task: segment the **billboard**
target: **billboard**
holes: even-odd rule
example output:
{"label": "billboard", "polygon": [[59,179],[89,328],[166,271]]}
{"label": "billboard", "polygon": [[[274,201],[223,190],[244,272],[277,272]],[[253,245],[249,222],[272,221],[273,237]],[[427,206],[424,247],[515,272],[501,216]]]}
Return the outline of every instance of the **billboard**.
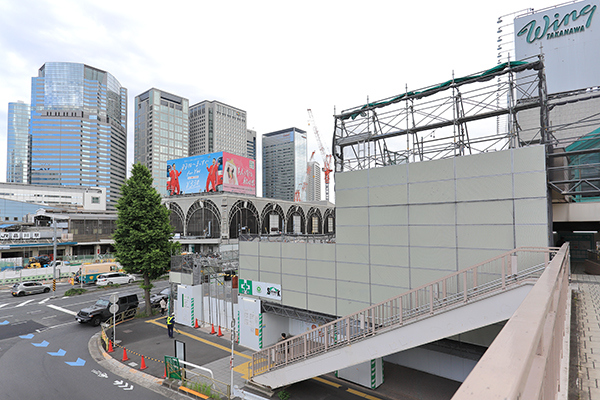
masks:
{"label": "billboard", "polygon": [[167,171],[167,191],[169,195],[211,192],[228,192],[255,195],[256,189],[255,160],[224,152],[217,152],[172,160],[168,160]]}
{"label": "billboard", "polygon": [[516,59],[520,60],[543,53],[547,83],[548,93],[557,93],[586,88],[600,85],[600,53],[597,49],[600,42],[600,22],[595,22],[600,16],[595,16],[600,0],[587,0],[543,10],[539,12],[518,17],[514,19],[515,51]]}

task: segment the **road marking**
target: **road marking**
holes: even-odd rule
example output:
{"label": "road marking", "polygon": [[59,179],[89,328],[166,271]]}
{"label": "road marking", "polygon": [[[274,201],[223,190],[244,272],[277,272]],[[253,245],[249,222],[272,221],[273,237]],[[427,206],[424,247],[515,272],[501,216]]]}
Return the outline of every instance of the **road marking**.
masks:
{"label": "road marking", "polygon": [[47,306],[58,311],[69,314],[75,316],[77,315],[77,313],[73,311],[51,304],[48,304]]}
{"label": "road marking", "polygon": [[45,299],[37,303],[39,304],[43,304],[49,300],[50,299],[49,297]]}
{"label": "road marking", "polygon": [[315,377],[311,378],[325,384],[338,388],[342,387],[342,385],[329,381],[319,377]]}
{"label": "road marking", "polygon": [[56,318],[56,315],[50,315],[52,316],[47,316],[42,318],[42,320],[52,318]]}
{"label": "road marking", "polygon": [[356,390],[348,388],[347,391],[348,392],[355,395],[365,398],[369,400],[381,400],[381,398],[380,398],[366,394]]}
{"label": "road marking", "polygon": [[64,362],[71,366],[81,366],[85,365],[86,361],[80,358],[78,358],[77,361],[71,362]]}
{"label": "road marking", "polygon": [[29,303],[34,301],[36,299],[30,299],[32,300],[28,300],[17,305],[15,306],[17,307],[21,307]]}
{"label": "road marking", "polygon": [[[177,330],[177,332],[188,337],[204,343],[231,353],[231,348],[226,347],[212,342],[191,334]],[[165,318],[160,317],[154,320],[146,321],[146,323],[150,323],[166,328],[166,325],[155,321]],[[252,357],[248,355],[241,353],[237,351],[234,351],[234,354],[247,359],[251,359]]]}
{"label": "road marking", "polygon": [[10,304],[11,303],[7,303],[3,304],[0,304],[0,308],[4,307]]}

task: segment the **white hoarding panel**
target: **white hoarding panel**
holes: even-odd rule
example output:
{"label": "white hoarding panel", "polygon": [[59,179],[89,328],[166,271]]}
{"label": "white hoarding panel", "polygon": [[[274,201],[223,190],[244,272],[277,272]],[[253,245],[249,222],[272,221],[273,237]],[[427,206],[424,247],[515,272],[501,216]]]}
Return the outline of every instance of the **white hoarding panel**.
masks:
{"label": "white hoarding panel", "polygon": [[238,326],[239,328],[239,344],[243,346],[247,347],[256,351],[262,349],[261,304],[259,299],[252,298],[250,297],[240,296],[238,304],[239,316]]}
{"label": "white hoarding panel", "polygon": [[519,17],[514,20],[515,48],[516,59],[520,60],[543,53],[547,83],[548,93],[557,93],[600,85],[600,70],[597,66],[600,62],[600,53],[597,49],[600,42],[600,22],[595,22],[600,16],[595,16],[600,0],[587,0],[540,11],[540,12]]}
{"label": "white hoarding panel", "polygon": [[195,327],[195,319],[202,320],[201,312],[202,308],[202,286],[179,285],[177,293],[178,297],[175,302],[175,322],[186,326]]}

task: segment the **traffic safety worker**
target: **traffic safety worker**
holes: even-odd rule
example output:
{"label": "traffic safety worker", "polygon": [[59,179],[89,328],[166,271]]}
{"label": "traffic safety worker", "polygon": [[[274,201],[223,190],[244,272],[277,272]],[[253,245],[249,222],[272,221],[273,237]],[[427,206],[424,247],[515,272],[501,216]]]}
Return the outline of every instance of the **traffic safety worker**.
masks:
{"label": "traffic safety worker", "polygon": [[174,313],[171,313],[167,318],[167,322],[168,334],[170,338],[173,338],[173,331],[175,320],[174,322],[175,318]]}

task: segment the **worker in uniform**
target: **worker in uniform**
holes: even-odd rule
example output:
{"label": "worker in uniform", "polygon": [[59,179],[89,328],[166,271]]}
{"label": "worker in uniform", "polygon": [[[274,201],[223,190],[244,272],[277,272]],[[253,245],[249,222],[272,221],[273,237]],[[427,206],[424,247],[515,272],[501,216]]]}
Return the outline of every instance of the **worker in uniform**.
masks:
{"label": "worker in uniform", "polygon": [[173,312],[172,314],[167,317],[167,322],[168,334],[170,338],[174,338],[173,333],[174,326],[175,320],[174,322],[175,317]]}

